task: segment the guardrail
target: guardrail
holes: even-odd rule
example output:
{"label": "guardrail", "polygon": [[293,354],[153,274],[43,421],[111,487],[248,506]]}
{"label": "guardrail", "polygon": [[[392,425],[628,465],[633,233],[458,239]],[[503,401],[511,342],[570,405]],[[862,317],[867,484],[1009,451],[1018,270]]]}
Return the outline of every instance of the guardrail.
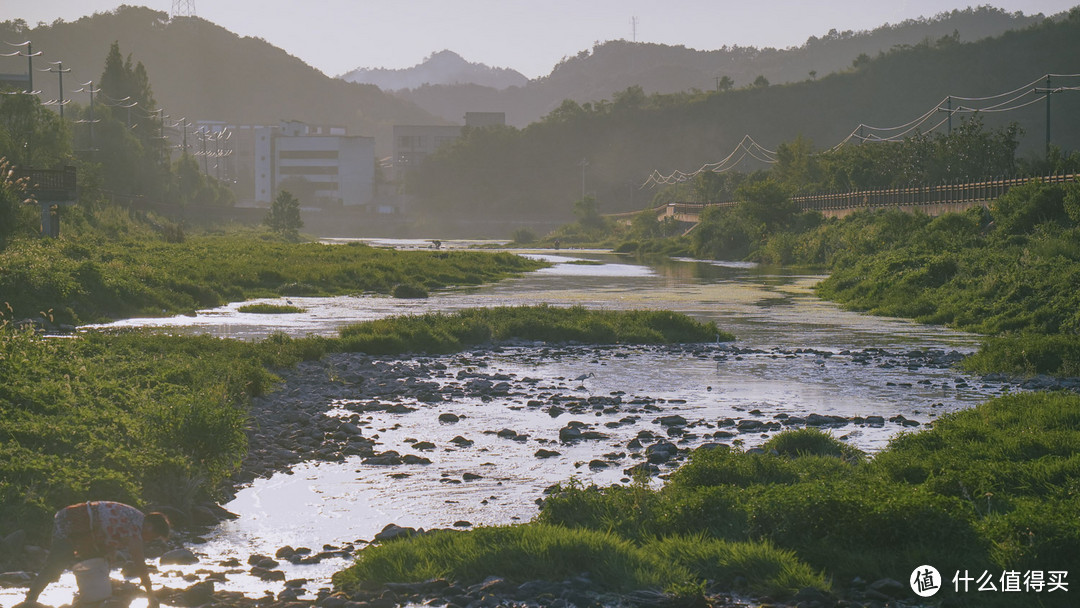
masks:
{"label": "guardrail", "polygon": [[[863,209],[893,207],[911,208],[982,203],[996,199],[1015,187],[1036,180],[1051,184],[1080,181],[1080,174],[1058,174],[1052,175],[996,179],[977,182],[933,185],[900,188],[823,193],[793,196],[791,200],[802,210],[813,210],[825,212],[852,211]],[[658,219],[670,218],[684,222],[697,222],[702,211],[707,207],[732,207],[738,205],[738,200],[715,202],[673,202],[653,207]],[[615,219],[629,220],[641,211],[608,215]]]}

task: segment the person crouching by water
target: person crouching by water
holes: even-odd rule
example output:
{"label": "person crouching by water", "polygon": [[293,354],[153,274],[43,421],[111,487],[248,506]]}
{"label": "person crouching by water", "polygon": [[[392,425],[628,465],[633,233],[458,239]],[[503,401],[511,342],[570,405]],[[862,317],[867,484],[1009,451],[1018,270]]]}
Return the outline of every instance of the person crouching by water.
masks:
{"label": "person crouching by water", "polygon": [[131,558],[148,598],[150,608],[156,608],[160,605],[153,592],[143,550],[144,542],[167,538],[170,533],[170,525],[166,515],[157,512],[145,514],[133,507],[121,503],[106,501],[95,501],[72,505],[57,512],[54,519],[51,546],[46,563],[30,585],[23,606],[35,605],[39,594],[66,569],[75,563],[94,558],[105,558],[112,562],[117,550],[125,550]]}

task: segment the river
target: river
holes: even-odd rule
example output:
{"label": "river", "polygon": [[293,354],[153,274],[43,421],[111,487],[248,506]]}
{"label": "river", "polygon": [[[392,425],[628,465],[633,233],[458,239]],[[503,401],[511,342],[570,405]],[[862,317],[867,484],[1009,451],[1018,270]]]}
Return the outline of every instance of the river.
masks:
{"label": "river", "polygon": [[[713,322],[738,336],[734,345],[714,344],[691,349],[643,347],[575,348],[512,347],[496,351],[423,358],[423,367],[440,370],[425,380],[445,384],[474,372],[507,382],[507,394],[492,399],[466,395],[436,403],[408,403],[414,413],[364,413],[364,435],[378,437],[379,449],[408,453],[418,440],[437,446],[421,454],[433,462],[388,468],[361,464],[359,456],[340,462],[305,463],[243,487],[225,508],[239,515],[190,548],[200,557],[200,564],[188,567],[163,566],[154,583],[181,589],[211,571],[226,577],[217,587],[258,596],[284,588],[247,575],[246,559],[253,553],[271,554],[284,545],[309,547],[316,551],[368,539],[389,523],[423,528],[512,523],[531,519],[545,487],[573,476],[585,483],[626,483],[625,467],[641,462],[625,446],[644,431],[664,434],[657,417],[677,414],[700,424],[685,434],[671,436],[687,447],[720,440],[754,447],[776,431],[744,432],[728,439],[720,420],[757,419],[767,423],[813,413],[844,418],[897,415],[914,422],[837,426],[831,433],[870,453],[880,449],[897,433],[1012,389],[927,361],[925,353],[967,353],[977,346],[976,336],[901,320],[856,314],[815,297],[812,287],[822,276],[736,263],[678,260],[646,265],[602,251],[542,251],[525,253],[554,263],[552,267],[489,286],[440,292],[420,301],[371,296],[288,299],[306,312],[287,316],[238,313],[239,303],[168,319],[127,319],[110,326],[143,326],[253,340],[279,330],[292,335],[334,335],[343,324],[388,316],[487,306],[546,303],[608,309],[670,309]],[[619,398],[620,407],[557,414],[535,404],[553,396]],[[311,566],[281,565],[289,579],[306,578],[309,594],[328,585],[329,575],[346,564],[336,557]],[[559,432],[571,419],[603,432],[606,439],[559,445]],[[69,601],[72,584],[69,576],[49,589],[41,600],[56,605]],[[326,415],[349,415],[348,400],[327,400]],[[461,417],[454,425],[437,421],[442,412]],[[553,458],[535,457],[540,448],[561,452]],[[457,435],[475,442],[466,448],[451,443]],[[415,247],[425,243],[381,242],[388,246]],[[241,568],[221,566],[229,557],[241,561]],[[501,429],[513,429],[516,439],[494,434]],[[631,409],[634,402],[651,404],[647,409]],[[0,603],[10,600],[12,594],[0,591]]]}

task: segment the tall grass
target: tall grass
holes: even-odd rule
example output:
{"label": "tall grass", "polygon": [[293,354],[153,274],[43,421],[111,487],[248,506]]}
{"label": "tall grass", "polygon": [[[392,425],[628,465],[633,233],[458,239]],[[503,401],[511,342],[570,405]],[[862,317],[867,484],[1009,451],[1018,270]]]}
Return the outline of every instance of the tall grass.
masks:
{"label": "tall grass", "polygon": [[383,354],[393,354],[418,351],[444,353],[482,344],[515,340],[601,344],[624,343],[634,344],[657,343],[705,342],[720,339],[727,341],[735,337],[719,330],[713,322],[701,323],[685,315],[666,311],[605,311],[589,310],[579,306],[567,308],[544,305],[531,306],[483,308],[447,313],[433,313],[420,316],[395,317],[352,325],[341,330],[341,346],[344,350]]}
{"label": "tall grass", "polygon": [[408,285],[424,290],[486,283],[543,267],[544,263],[505,253],[454,251],[399,251],[369,247],[361,244],[329,245],[314,243],[287,243],[245,234],[191,237],[179,244],[142,236],[119,235],[112,239],[96,236],[15,242],[0,252],[0,304],[9,303],[15,318],[33,317],[51,309],[57,322],[82,323],[125,316],[175,314],[251,298],[296,295],[389,294],[395,286]]}
{"label": "tall grass", "polygon": [[797,559],[791,551],[780,550],[767,543],[732,543],[699,537],[673,537],[637,544],[609,532],[570,528],[539,523],[521,525],[477,528],[468,532],[442,531],[365,548],[359,553],[355,564],[333,576],[335,586],[348,592],[366,583],[415,582],[444,577],[468,585],[494,575],[516,583],[538,580],[561,582],[587,572],[592,582],[606,590],[623,592],[650,587],[674,588],[706,580],[729,585],[738,577],[744,577],[752,591],[787,596],[804,587],[829,589],[825,578]]}
{"label": "tall grass", "polygon": [[[545,501],[538,519],[543,523],[579,529],[606,530],[643,544],[654,538],[697,536],[718,540],[766,542],[791,552],[802,561],[837,581],[885,576],[904,581],[914,567],[929,562],[941,571],[1076,570],[1080,565],[1080,523],[1074,517],[1080,507],[1080,396],[1061,394],[1028,394],[1000,397],[971,409],[939,418],[932,429],[900,435],[872,460],[853,458],[833,446],[834,439],[817,430],[786,431],[768,442],[773,446],[819,446],[752,453],[730,450],[697,450],[660,491],[638,486],[588,487],[572,484],[561,486]],[[1009,605],[1015,598],[979,598],[988,605]],[[1057,596],[1044,605],[1069,605]]]}

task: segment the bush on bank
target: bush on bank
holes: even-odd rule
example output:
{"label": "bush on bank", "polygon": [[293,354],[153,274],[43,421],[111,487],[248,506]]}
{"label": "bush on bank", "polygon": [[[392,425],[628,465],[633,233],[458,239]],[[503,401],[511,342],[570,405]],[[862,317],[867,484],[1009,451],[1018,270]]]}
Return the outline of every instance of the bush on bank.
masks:
{"label": "bush on bank", "polygon": [[539,306],[460,311],[452,314],[391,318],[352,326],[338,339],[292,338],[280,333],[254,343],[203,336],[168,336],[147,331],[83,332],[69,338],[47,338],[0,320],[0,532],[21,528],[44,534],[56,509],[82,500],[107,499],[139,504],[155,503],[186,507],[212,496],[245,454],[249,399],[272,390],[277,380],[272,371],[336,351],[356,351],[374,354],[414,352],[448,353],[455,349],[520,339],[560,342],[571,339],[634,342],[713,341],[721,333],[712,323],[702,324],[682,315],[657,311],[594,311]]}
{"label": "bush on bank", "polygon": [[748,591],[788,597],[805,586],[825,590],[830,587],[824,577],[795,558],[794,553],[776,548],[769,543],[728,542],[699,536],[680,537],[674,536],[637,543],[610,532],[539,523],[479,528],[468,532],[445,530],[362,549],[354,565],[333,577],[336,588],[352,592],[367,583],[417,581],[444,578],[466,584],[479,582],[492,575],[517,583],[539,580],[559,582],[587,573],[594,584],[607,591],[623,592],[652,587],[676,589],[708,580],[731,587],[739,576],[748,580]]}
{"label": "bush on bank", "polygon": [[753,260],[767,264],[825,267],[831,275],[817,286],[819,295],[852,309],[953,327],[994,337],[968,365],[974,371],[1019,374],[1045,373],[1066,376],[1080,375],[1080,267],[1080,183],[1050,184],[1033,181],[1010,190],[989,206],[935,217],[892,209],[859,211],[841,219],[822,220],[784,207],[782,193],[767,191],[768,197],[758,197],[757,208],[771,210],[772,224],[754,216],[751,207],[709,208],[688,238],[624,242],[624,251],[647,252],[685,246],[687,239],[695,256]]}
{"label": "bush on bank", "polygon": [[[698,449],[658,492],[641,486],[583,487],[578,484],[565,485],[545,501],[537,521],[577,529],[608,530],[641,544],[660,536],[696,534],[731,541],[767,541],[788,551],[842,585],[856,576],[869,580],[880,576],[905,581],[917,565],[932,564],[950,579],[955,570],[986,571],[1075,570],[1080,566],[1080,524],[1074,517],[1080,506],[1080,395],[1030,394],[1000,397],[972,409],[938,418],[932,429],[899,435],[879,455],[868,461],[844,457],[830,438],[817,430],[787,431],[771,439],[760,454],[726,449]],[[801,444],[812,434],[823,449],[793,452],[772,449],[798,435]],[[1009,603],[1016,598],[989,598],[984,595],[966,601]]]}
{"label": "bush on bank", "polygon": [[[872,459],[817,429],[784,431],[753,452],[727,448],[699,448],[659,491],[640,480],[629,485],[585,486],[573,480],[559,486],[544,502],[536,519],[525,525],[433,533],[364,548],[353,565],[333,578],[336,586],[347,591],[367,583],[417,582],[440,576],[468,585],[495,574],[517,583],[538,579],[560,582],[577,570],[601,575],[593,579],[606,588],[617,590],[652,585],[676,589],[712,583],[723,589],[735,588],[737,580],[746,580],[748,592],[786,598],[801,588],[848,588],[856,577],[869,581],[886,577],[905,582],[917,565],[932,564],[944,575],[945,585],[939,598],[961,606],[1070,605],[1069,594],[955,594],[950,581],[954,572],[967,570],[973,574],[1056,570],[1074,572],[1080,567],[1080,443],[1080,396],[1063,394],[1022,394],[999,397],[969,410],[942,416],[931,429],[900,435]],[[658,557],[662,568],[651,572]],[[573,556],[587,556],[583,565]]]}

